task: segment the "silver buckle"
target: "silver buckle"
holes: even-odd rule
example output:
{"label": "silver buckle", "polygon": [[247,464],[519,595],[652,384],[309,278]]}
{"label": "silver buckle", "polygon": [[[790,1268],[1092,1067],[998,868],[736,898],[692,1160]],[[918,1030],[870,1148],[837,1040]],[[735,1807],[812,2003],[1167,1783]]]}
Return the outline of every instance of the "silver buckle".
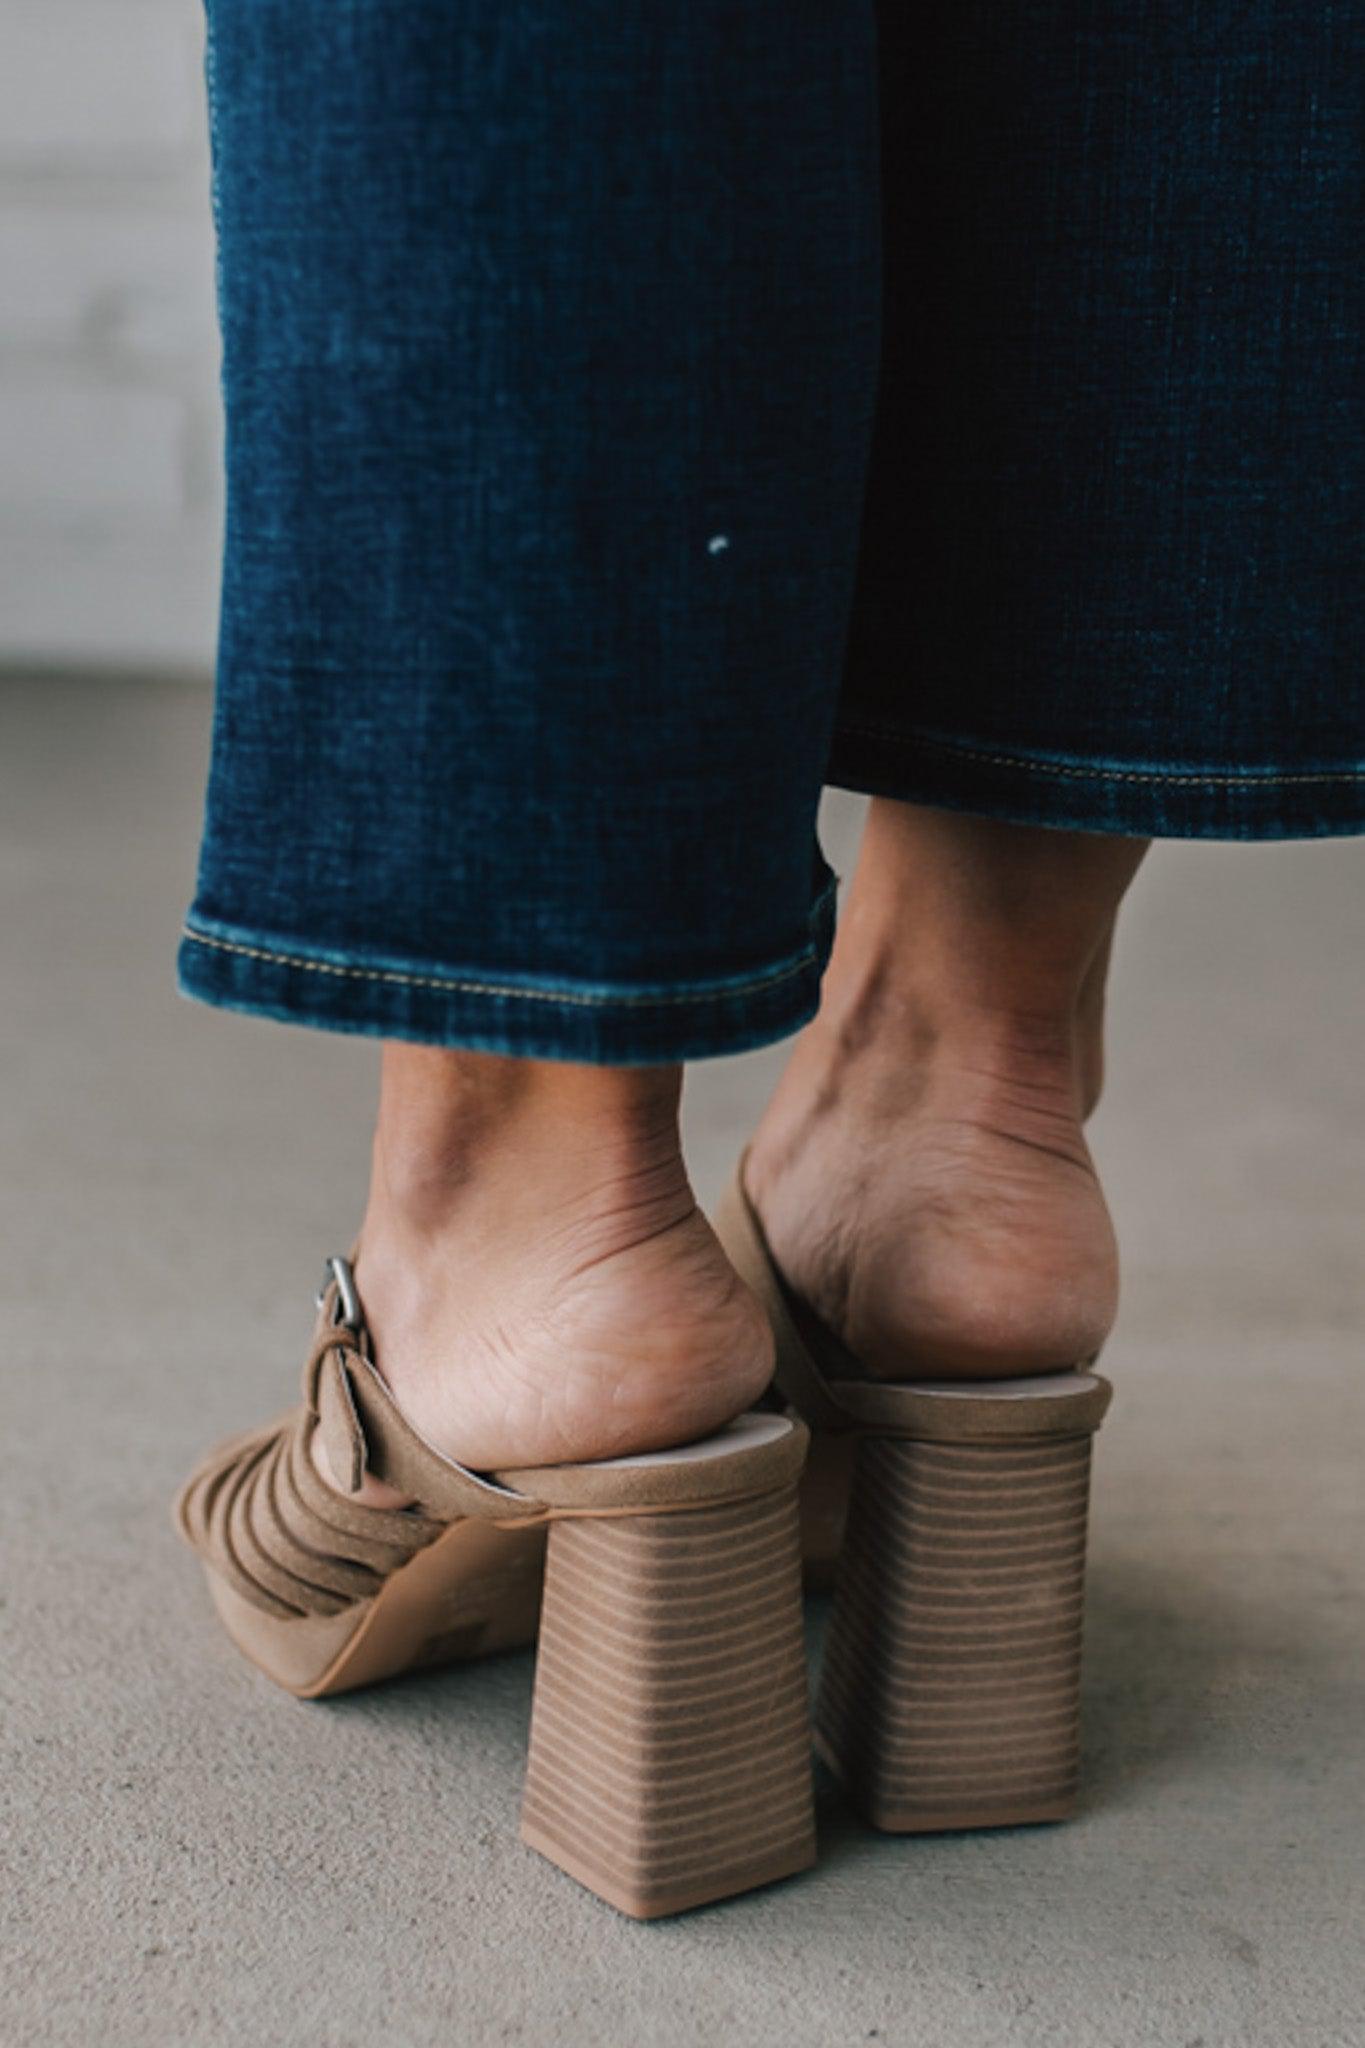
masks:
{"label": "silver buckle", "polygon": [[363,1315],[350,1262],[345,1257],[333,1256],[326,1261],[324,1283],[316,1298],[316,1305],[320,1311],[324,1305],[328,1287],[334,1283],[336,1288],[336,1299],[333,1305],[332,1322],[335,1327],[345,1327],[359,1336],[364,1327]]}

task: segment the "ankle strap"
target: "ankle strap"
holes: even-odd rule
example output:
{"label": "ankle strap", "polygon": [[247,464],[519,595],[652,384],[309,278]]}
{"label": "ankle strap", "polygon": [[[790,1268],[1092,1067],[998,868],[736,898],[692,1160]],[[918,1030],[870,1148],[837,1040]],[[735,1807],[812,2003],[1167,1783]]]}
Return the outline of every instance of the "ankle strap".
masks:
{"label": "ankle strap", "polygon": [[304,1400],[316,1420],[328,1461],[338,1481],[357,1493],[367,1472],[413,1498],[425,1514],[446,1521],[462,1516],[506,1518],[520,1508],[528,1520],[543,1511],[540,1503],[456,1463],[429,1445],[400,1412],[373,1360],[371,1338],[365,1324],[349,1261],[336,1257],[328,1262],[330,1277],[319,1297],[319,1319],[304,1375]]}

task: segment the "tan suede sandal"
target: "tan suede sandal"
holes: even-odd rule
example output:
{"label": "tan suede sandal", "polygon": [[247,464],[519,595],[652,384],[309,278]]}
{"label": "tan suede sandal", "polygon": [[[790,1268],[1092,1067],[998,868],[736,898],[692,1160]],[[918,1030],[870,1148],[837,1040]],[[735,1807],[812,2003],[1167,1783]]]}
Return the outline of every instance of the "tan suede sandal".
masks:
{"label": "tan suede sandal", "polygon": [[785,1284],[743,1185],[743,1160],[715,1216],[715,1228],[734,1266],[766,1304],[777,1337],[777,1394],[811,1426],[810,1497],[804,1508],[808,1554],[822,1564],[841,1545],[834,1603],[815,1715],[815,1745],[868,1822],[889,1832],[927,1832],[1061,1820],[1074,1811],[1078,1779],[1079,1689],[1091,1442],[1112,1397],[1108,1381],[1085,1369],[986,1383],[890,1383],[857,1376],[857,1361]]}
{"label": "tan suede sandal", "polygon": [[[522,1839],[601,1897],[637,1919],[674,1913],[796,1873],[815,1860],[796,1498],[808,1432],[789,1418],[748,1414],[702,1442],[665,1452],[587,1464],[475,1474],[438,1454],[399,1413],[376,1366],[348,1261],[332,1259],[299,1407],[273,1425],[223,1445],[193,1472],[175,1501],[176,1525],[204,1562],[216,1607],[236,1647],[283,1687],[311,1699],[527,1639],[544,1588],[522,1819]],[[318,1430],[331,1468],[358,1490],[367,1471],[414,1499],[409,1510],[377,1510],[341,1496],[318,1477],[310,1448]]]}

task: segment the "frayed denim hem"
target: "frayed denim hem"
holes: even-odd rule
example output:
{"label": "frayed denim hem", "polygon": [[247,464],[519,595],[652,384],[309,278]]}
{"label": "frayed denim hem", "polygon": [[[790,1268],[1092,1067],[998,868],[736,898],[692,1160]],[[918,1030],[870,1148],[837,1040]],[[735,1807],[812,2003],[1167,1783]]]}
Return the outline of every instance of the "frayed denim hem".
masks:
{"label": "frayed denim hem", "polygon": [[1139,837],[1274,840],[1365,834],[1365,764],[1303,764],[1291,770],[1203,768],[1196,764],[1098,761],[848,722],[836,730],[826,780],[838,787],[938,808],[970,812],[1020,824]]}
{"label": "frayed denim hem", "polygon": [[177,958],[180,992],[210,1005],[315,1028],[521,1057],[606,1065],[672,1064],[746,1051],[788,1036],[810,1020],[818,1005],[820,981],[833,941],[836,885],[831,881],[812,904],[808,943],[797,952],[750,971],[691,983],[612,985],[519,974],[486,974],[409,961],[337,954],[271,938],[191,912]]}

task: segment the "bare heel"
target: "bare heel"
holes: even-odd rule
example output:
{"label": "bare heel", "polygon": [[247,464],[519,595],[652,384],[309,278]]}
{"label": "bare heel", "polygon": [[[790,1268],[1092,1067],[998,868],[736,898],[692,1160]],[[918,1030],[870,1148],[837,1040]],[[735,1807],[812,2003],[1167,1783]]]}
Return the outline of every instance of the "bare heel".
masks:
{"label": "bare heel", "polygon": [[672,1512],[557,1521],[550,1533],[522,1825],[522,1839],[599,1896],[636,1919],[678,1912],[796,1873],[814,1861],[814,1833],[795,1489],[754,1499]]}
{"label": "bare heel", "polygon": [[873,1826],[897,1833],[972,1828],[1062,1819],[1073,1811],[1077,1786],[1080,1672],[1091,1440],[1111,1396],[1108,1384],[1093,1374],[1073,1373],[994,1385],[867,1389],[862,1398],[881,1405],[892,1428],[863,1436],[858,1453],[845,1547],[816,1712],[816,1745]]}

